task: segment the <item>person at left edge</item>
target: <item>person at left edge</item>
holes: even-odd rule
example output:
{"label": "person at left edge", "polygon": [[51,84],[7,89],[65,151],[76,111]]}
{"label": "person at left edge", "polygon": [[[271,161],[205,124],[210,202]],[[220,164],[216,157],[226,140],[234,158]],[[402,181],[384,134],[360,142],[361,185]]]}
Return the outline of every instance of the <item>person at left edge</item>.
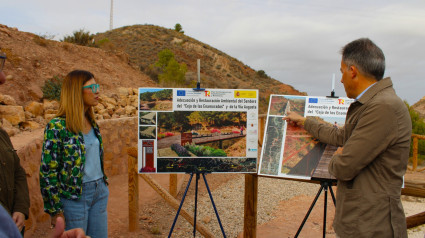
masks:
{"label": "person at left edge", "polygon": [[57,216],[65,216],[65,229],[82,228],[89,237],[107,237],[107,204],[109,193],[107,186],[107,179],[103,167],[103,147],[102,138],[94,116],[93,107],[98,104],[99,92],[99,86],[96,82],[93,74],[83,70],[74,70],[65,77],[62,85],[59,112],[46,126],[42,151],[40,170],[40,184],[44,205],[44,210],[52,217],[51,221],[53,227]]}
{"label": "person at left edge", "polygon": [[[22,238],[22,235],[19,231],[16,225],[6,210],[0,204],[0,238]],[[47,237],[52,238],[91,238],[88,236],[86,236],[84,232],[81,228],[77,228],[66,231],[64,231],[64,222],[63,218],[59,217],[57,219],[57,225],[50,233]]]}
{"label": "person at left edge", "polygon": [[[11,216],[17,227],[22,233],[24,226],[24,221],[28,218],[30,205],[29,194],[25,171],[21,166],[19,157],[14,149],[9,136],[6,131],[0,128],[0,203],[7,211]],[[0,85],[6,83],[6,78],[3,69],[6,59],[6,55],[0,51]]]}

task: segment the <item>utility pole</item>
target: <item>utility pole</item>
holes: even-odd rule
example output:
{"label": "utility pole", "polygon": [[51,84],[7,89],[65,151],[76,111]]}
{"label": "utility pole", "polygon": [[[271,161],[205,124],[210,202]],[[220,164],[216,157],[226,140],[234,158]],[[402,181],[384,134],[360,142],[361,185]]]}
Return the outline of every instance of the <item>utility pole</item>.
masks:
{"label": "utility pole", "polygon": [[110,29],[108,30],[112,30],[113,28],[113,0],[111,0],[110,16]]}

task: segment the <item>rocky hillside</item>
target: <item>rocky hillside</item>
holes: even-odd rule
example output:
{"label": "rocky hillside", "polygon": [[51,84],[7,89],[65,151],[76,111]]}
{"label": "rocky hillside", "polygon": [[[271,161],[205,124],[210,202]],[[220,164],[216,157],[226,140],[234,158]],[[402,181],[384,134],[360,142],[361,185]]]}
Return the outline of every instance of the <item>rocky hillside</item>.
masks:
{"label": "rocky hillside", "polygon": [[260,113],[266,113],[268,104],[268,99],[270,94],[283,94],[306,95],[290,86],[282,83],[276,80],[258,73],[253,69],[236,59],[208,45],[174,30],[152,25],[136,25],[118,28],[101,34],[97,34],[95,38],[97,42],[109,42],[100,46],[106,50],[117,51],[125,51],[129,56],[129,61],[136,66],[142,71],[152,76],[153,80],[156,80],[155,75],[150,74],[150,66],[158,60],[158,53],[162,50],[168,48],[174,53],[176,60],[180,63],[185,63],[189,69],[186,78],[189,86],[191,81],[196,83],[197,77],[196,73],[197,63],[197,59],[201,59],[201,86],[207,88],[240,88],[259,89],[260,93]]}
{"label": "rocky hillside", "polygon": [[7,77],[7,83],[0,86],[0,124],[12,135],[17,133],[21,130],[29,130],[41,127],[56,113],[57,104],[43,100],[42,88],[46,80],[58,76],[62,78],[70,71],[76,69],[84,69],[92,72],[101,86],[101,105],[96,110],[99,119],[104,119],[137,115],[137,97],[134,93],[137,87],[158,87],[156,75],[152,74],[151,66],[158,58],[158,52],[166,48],[171,49],[179,63],[185,63],[188,67],[186,78],[188,86],[196,81],[196,60],[201,59],[201,71],[202,87],[209,88],[243,88],[260,90],[260,113],[266,113],[270,94],[304,94],[289,86],[256,71],[239,61],[214,48],[176,31],[152,25],[138,25],[124,27],[95,35],[96,42],[103,42],[99,48],[80,46],[64,42],[48,40],[32,33],[22,32],[15,28],[0,25],[0,49],[8,55],[4,70]]}
{"label": "rocky hillside", "polygon": [[425,97],[422,98],[417,102],[413,105],[412,106],[413,109],[419,113],[419,116],[425,120]]}
{"label": "rocky hillside", "polygon": [[[84,69],[92,72],[101,86],[101,104],[98,109],[99,118],[111,118],[124,115],[123,110],[126,106],[133,104],[134,98],[129,99],[131,93],[123,94],[125,88],[130,92],[131,88],[146,87],[154,87],[158,85],[137,68],[131,65],[126,54],[122,52],[114,53],[97,48],[78,46],[73,44],[48,40],[31,33],[21,32],[15,28],[10,28],[4,25],[0,25],[0,50],[7,54],[7,59],[4,68],[7,80],[5,84],[0,86],[0,125],[11,135],[17,134],[21,130],[30,130],[42,127],[57,111],[57,104],[43,100],[42,87],[45,81],[55,76],[63,77],[73,69]],[[134,110],[127,109],[134,117]]]}
{"label": "rocky hillside", "polygon": [[10,28],[4,25],[0,25],[0,49],[7,54],[7,59],[4,70],[7,76],[7,81],[5,85],[0,86],[0,93],[13,96],[18,104],[24,106],[31,101],[41,101],[43,95],[41,89],[45,81],[57,75],[62,77],[72,70],[77,69],[83,69],[91,71],[95,75],[96,79],[101,85],[101,90],[106,93],[111,93],[115,91],[117,87],[131,87],[156,86],[156,83],[152,81],[149,77],[130,64],[128,57],[125,53],[112,53],[97,48],[80,46],[68,43],[49,40],[44,39],[34,34],[19,31],[15,28]]}

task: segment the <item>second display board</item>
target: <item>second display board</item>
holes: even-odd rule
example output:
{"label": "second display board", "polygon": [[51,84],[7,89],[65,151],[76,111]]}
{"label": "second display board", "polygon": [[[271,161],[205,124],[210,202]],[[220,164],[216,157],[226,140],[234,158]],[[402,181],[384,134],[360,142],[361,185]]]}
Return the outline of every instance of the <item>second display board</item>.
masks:
{"label": "second display board", "polygon": [[315,139],[310,135],[301,127],[295,126],[283,120],[289,111],[295,112],[304,117],[311,117],[323,123],[327,123],[332,126],[340,128],[344,126],[346,114],[349,106],[354,100],[347,98],[336,98],[303,96],[281,95],[271,95],[270,100],[265,133],[264,137],[259,169],[259,174],[269,176],[293,178],[310,180],[312,177],[317,178],[332,178],[328,171],[327,167],[332,156],[338,147],[322,143]]}

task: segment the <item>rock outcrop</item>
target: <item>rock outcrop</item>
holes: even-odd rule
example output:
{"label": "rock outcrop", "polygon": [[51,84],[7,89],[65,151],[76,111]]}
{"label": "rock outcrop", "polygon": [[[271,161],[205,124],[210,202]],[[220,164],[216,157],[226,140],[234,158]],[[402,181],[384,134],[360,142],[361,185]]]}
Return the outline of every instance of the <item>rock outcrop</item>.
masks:
{"label": "rock outcrop", "polygon": [[[30,101],[25,107],[17,105],[12,96],[0,94],[0,124],[7,132],[11,136],[15,135],[22,131],[29,131],[44,127],[46,123],[52,119],[58,112],[59,104],[56,100],[48,100],[44,99],[43,102]],[[129,88],[119,87],[116,94],[112,94],[108,95],[102,94],[99,97],[99,104],[93,108],[97,120],[117,118],[133,117],[137,116],[138,106],[138,100],[137,89]]]}

